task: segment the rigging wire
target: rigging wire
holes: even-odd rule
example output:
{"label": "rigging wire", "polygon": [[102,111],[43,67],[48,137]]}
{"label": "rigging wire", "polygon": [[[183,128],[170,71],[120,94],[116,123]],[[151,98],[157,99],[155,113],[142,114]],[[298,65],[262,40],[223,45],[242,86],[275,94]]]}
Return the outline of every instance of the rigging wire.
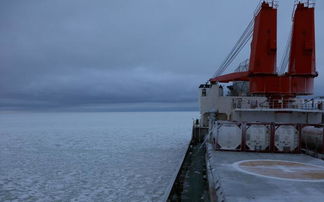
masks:
{"label": "rigging wire", "polygon": [[292,28],[291,31],[285,48],[284,56],[283,56],[279,70],[279,75],[285,74],[283,73],[287,70],[288,64],[290,57],[291,42],[292,38]]}
{"label": "rigging wire", "polygon": [[[288,67],[288,63],[290,58],[290,54],[292,39],[293,26],[292,25],[290,33],[286,46],[283,58],[282,59],[281,63],[278,74],[280,75],[284,74]],[[291,24],[294,24],[294,17],[296,9],[297,4],[299,3],[303,3],[310,7],[315,7],[315,0],[306,0],[308,1],[295,0],[294,6],[291,18],[293,23]]]}
{"label": "rigging wire", "polygon": [[250,38],[251,40],[253,30],[251,30],[251,31],[244,41],[243,42],[237,49],[233,54],[233,55],[230,59],[226,65],[227,66],[229,66],[236,57],[245,46],[249,40]]}
{"label": "rigging wire", "polygon": [[251,39],[253,34],[254,24],[255,18],[259,11],[260,11],[262,2],[264,2],[264,0],[260,0],[260,1],[254,12],[254,15],[252,19],[249,23],[241,36],[225,59],[221,64],[213,76],[216,77],[224,73],[224,72],[233,61],[240,52],[245,46],[250,39]]}
{"label": "rigging wire", "polygon": [[276,7],[278,6],[277,1],[273,0],[260,0],[260,1],[254,12],[254,15],[252,19],[237,42],[236,42],[234,46],[230,52],[214,74],[213,77],[215,77],[219,76],[224,73],[224,72],[230,65],[236,57],[245,46],[252,37],[254,28],[255,17],[256,17],[261,9],[261,6],[263,2],[267,2],[267,3],[271,4],[272,7]]}
{"label": "rigging wire", "polygon": [[[280,67],[279,70],[279,75],[280,75],[284,74],[287,69],[289,60],[290,58],[290,54],[292,39],[293,29],[294,21],[294,17],[296,9],[297,4],[301,2],[301,0],[295,0],[295,1],[291,18],[292,24],[290,32],[287,43],[285,49],[284,55],[281,61]],[[308,2],[308,6],[312,5],[313,6],[315,5],[314,1],[310,2],[309,0]]]}
{"label": "rigging wire", "polygon": [[216,72],[215,71],[214,77],[221,75],[227,68],[235,58],[242,49],[246,44],[252,36],[254,23],[254,18],[253,18],[248,25],[239,39],[234,46],[231,51],[220,66]]}

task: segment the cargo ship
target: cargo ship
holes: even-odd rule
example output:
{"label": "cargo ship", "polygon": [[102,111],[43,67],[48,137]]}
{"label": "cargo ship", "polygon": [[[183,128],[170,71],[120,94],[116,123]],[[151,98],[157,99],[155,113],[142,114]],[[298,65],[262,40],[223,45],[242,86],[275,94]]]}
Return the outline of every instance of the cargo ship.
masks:
{"label": "cargo ship", "polygon": [[[306,201],[310,200],[319,201],[324,201],[324,144],[324,97],[318,96],[313,96],[314,80],[318,75],[316,68],[315,39],[315,3],[311,1],[295,1],[292,19],[291,33],[280,65],[277,65],[277,1],[261,1],[256,10],[250,23],[227,57],[217,70],[213,77],[199,87],[200,118],[193,122],[193,134],[191,144],[168,197],[168,201]],[[249,58],[241,63],[232,73],[223,74],[251,38],[250,54]],[[195,167],[205,183],[198,183],[197,176],[190,174]],[[200,158],[194,157],[200,153]]]}

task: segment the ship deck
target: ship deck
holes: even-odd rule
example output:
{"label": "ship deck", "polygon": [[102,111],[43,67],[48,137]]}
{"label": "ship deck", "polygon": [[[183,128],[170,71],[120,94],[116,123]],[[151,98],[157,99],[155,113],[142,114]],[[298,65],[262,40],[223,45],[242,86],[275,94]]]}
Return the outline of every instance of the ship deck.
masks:
{"label": "ship deck", "polygon": [[211,196],[212,200],[219,201],[237,202],[254,201],[322,201],[324,197],[324,161],[304,154],[290,154],[268,153],[237,152],[215,151],[210,144],[207,144],[206,160],[208,173],[208,178]]}

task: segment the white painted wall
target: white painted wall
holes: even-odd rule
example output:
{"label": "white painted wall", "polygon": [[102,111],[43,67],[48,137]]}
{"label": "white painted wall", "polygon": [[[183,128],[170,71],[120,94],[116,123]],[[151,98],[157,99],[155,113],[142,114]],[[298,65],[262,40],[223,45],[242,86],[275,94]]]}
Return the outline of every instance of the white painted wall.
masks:
{"label": "white painted wall", "polygon": [[[251,108],[251,102],[257,102],[258,104],[266,102],[266,97],[242,96],[243,97],[229,96],[222,96],[220,92],[220,87],[217,83],[206,88],[206,96],[202,96],[203,87],[200,90],[199,101],[200,105],[201,119],[201,125],[208,126],[210,121],[209,118],[212,113],[222,113],[227,115],[227,120],[233,121],[256,122],[268,122],[291,123],[302,123],[317,124],[322,123],[322,117],[323,111],[310,110],[306,110],[302,111],[297,109],[289,109],[290,112],[279,112],[273,109],[268,109],[264,108],[259,110],[243,110]],[[234,105],[238,106],[239,103],[242,108],[238,111]],[[242,102],[238,102],[238,98],[242,100]],[[303,99],[299,99],[300,102],[304,102]]]}

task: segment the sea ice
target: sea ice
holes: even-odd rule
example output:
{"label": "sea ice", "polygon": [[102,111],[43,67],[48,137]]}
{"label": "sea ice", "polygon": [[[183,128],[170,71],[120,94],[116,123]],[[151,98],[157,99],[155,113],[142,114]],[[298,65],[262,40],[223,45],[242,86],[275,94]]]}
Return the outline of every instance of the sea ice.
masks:
{"label": "sea ice", "polygon": [[192,118],[197,116],[197,112],[125,112],[121,113],[0,113],[0,201],[134,201],[161,201],[169,185],[190,140]]}

